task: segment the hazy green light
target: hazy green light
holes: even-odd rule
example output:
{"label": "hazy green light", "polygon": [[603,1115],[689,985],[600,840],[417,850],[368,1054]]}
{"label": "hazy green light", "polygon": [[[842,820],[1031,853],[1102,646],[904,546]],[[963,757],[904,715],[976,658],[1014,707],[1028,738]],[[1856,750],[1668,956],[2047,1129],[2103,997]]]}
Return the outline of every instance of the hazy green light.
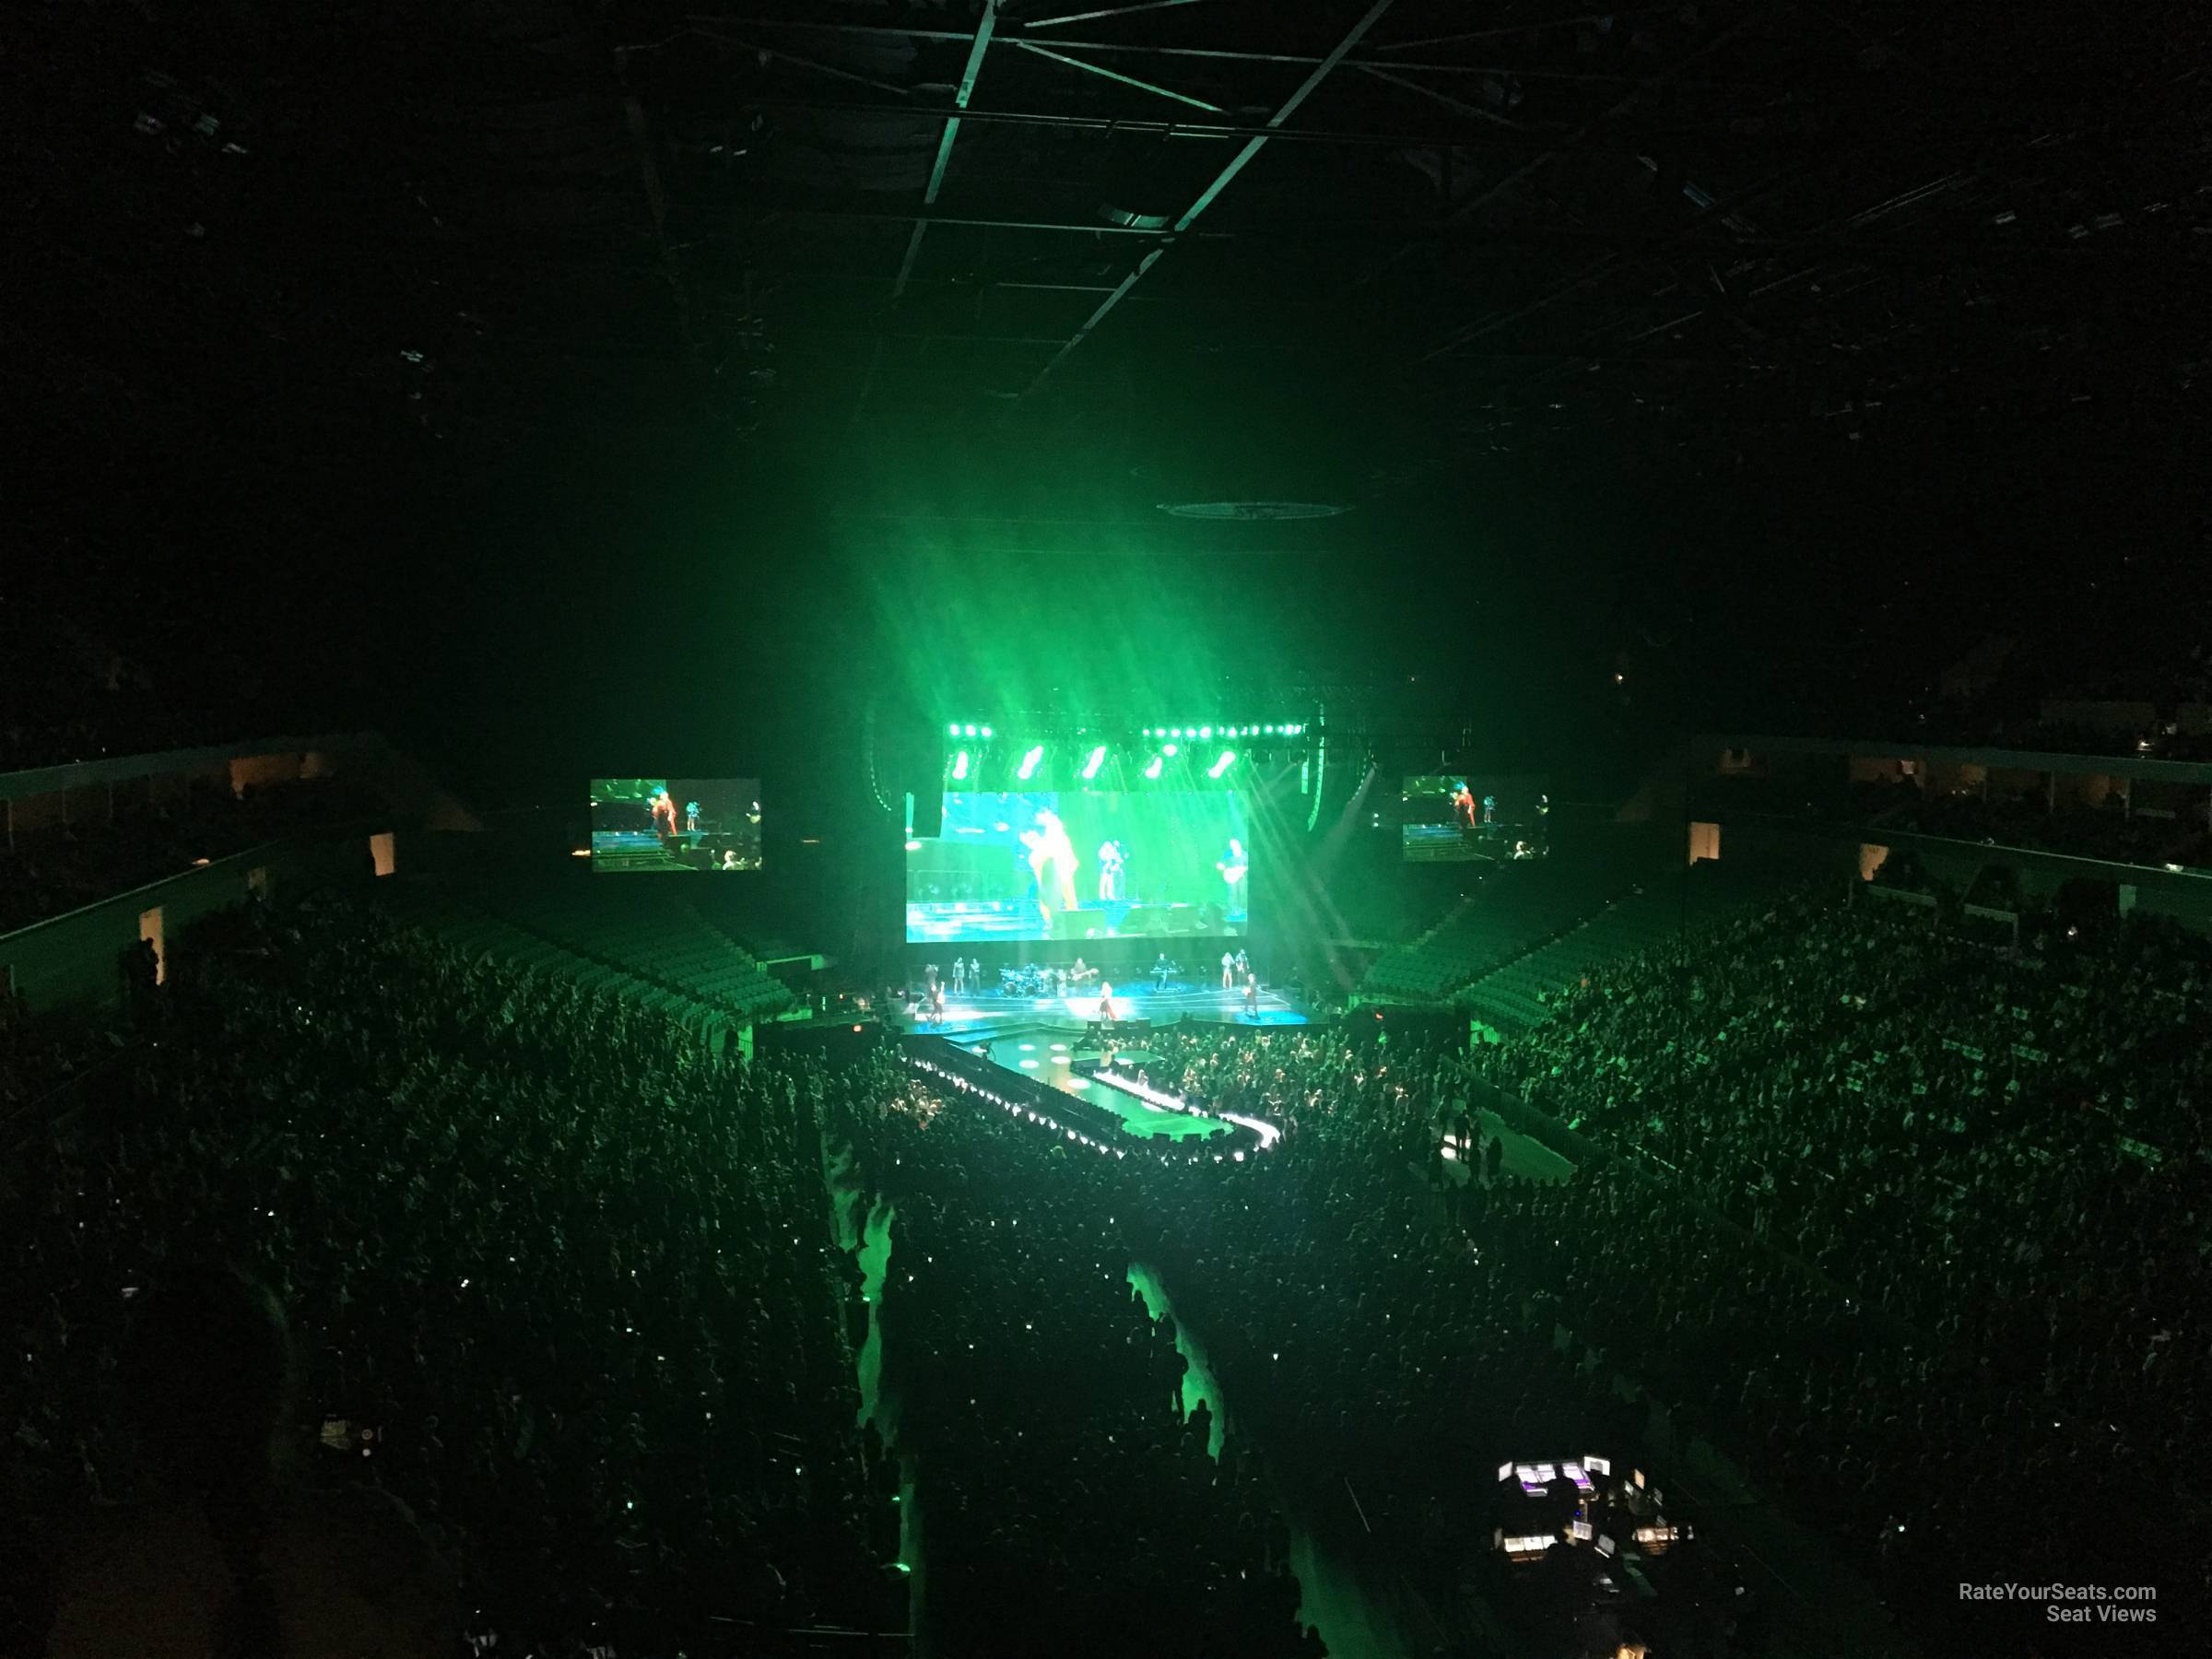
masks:
{"label": "hazy green light", "polygon": [[1171,742],[1162,746],[1161,753],[1168,757],[1173,757],[1179,753],[1179,746]]}
{"label": "hazy green light", "polygon": [[968,777],[971,765],[971,757],[969,752],[963,749],[958,753],[952,771],[952,777],[957,781],[963,781]]}
{"label": "hazy green light", "polygon": [[1157,780],[1161,776],[1164,761],[1160,755],[1155,755],[1144,769],[1143,775],[1147,780]]}
{"label": "hazy green light", "polygon": [[1210,778],[1218,779],[1235,762],[1236,757],[1234,750],[1224,750],[1214,764],[1209,768],[1208,774]]}
{"label": "hazy green light", "polygon": [[1081,778],[1087,782],[1094,778],[1107,753],[1105,746],[1093,747],[1080,773]]}
{"label": "hazy green light", "polygon": [[1018,771],[1018,779],[1025,782],[1030,779],[1044,754],[1044,746],[1039,745],[1031,747],[1026,752]]}

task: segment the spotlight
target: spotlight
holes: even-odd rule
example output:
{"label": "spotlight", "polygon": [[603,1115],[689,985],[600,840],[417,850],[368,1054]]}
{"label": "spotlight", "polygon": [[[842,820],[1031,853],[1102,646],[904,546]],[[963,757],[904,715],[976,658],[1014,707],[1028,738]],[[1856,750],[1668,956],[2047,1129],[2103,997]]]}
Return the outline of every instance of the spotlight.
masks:
{"label": "spotlight", "polygon": [[1017,772],[1018,780],[1027,782],[1031,778],[1044,753],[1044,746],[1040,745],[1031,747],[1025,754]]}
{"label": "spotlight", "polygon": [[1213,728],[1209,725],[1200,727],[1197,735],[1202,740],[1210,740],[1213,735]]}
{"label": "spotlight", "polygon": [[1234,750],[1224,750],[1209,769],[1208,773],[1209,778],[1218,780],[1235,763],[1236,756]]}
{"label": "spotlight", "polygon": [[1144,769],[1143,775],[1147,780],[1158,780],[1161,775],[1164,764],[1163,759],[1159,755],[1155,755]]}
{"label": "spotlight", "polygon": [[961,735],[961,727],[957,722],[948,725],[948,735],[956,737]]}
{"label": "spotlight", "polygon": [[994,735],[992,727],[988,725],[982,726],[981,735],[986,739],[992,738]]}
{"label": "spotlight", "polygon": [[969,752],[963,748],[957,756],[951,774],[956,781],[964,781],[968,777],[971,766],[971,757]]}
{"label": "spotlight", "polygon": [[1161,754],[1170,758],[1175,757],[1179,752],[1179,745],[1171,742],[1161,746]]}
{"label": "spotlight", "polygon": [[1093,779],[1102,763],[1107,752],[1105,746],[1097,746],[1091,749],[1080,772],[1081,779],[1087,782]]}
{"label": "spotlight", "polygon": [[965,735],[972,737],[977,735],[977,727],[972,724],[965,725],[964,732]]}

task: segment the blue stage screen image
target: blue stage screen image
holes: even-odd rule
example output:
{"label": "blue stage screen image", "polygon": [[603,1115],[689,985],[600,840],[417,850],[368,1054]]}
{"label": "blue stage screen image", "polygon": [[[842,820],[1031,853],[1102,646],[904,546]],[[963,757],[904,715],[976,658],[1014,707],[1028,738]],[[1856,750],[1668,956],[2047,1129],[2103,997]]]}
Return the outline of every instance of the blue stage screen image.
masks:
{"label": "blue stage screen image", "polygon": [[1249,841],[1243,797],[1234,790],[1213,791],[962,793],[944,795],[941,838],[912,843],[906,859],[907,939],[911,942],[1071,940],[1135,936],[1241,936],[1248,929]]}
{"label": "blue stage screen image", "polygon": [[759,784],[755,779],[621,778],[591,780],[591,867],[594,873],[735,873],[761,868]]}

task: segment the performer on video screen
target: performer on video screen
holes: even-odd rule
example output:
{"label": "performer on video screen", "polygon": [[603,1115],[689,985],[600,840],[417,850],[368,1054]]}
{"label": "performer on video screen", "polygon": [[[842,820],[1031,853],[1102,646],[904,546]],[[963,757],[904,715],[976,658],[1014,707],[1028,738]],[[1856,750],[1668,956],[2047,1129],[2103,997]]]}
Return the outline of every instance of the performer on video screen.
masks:
{"label": "performer on video screen", "polygon": [[700,827],[700,802],[691,801],[687,804],[685,811],[685,829],[687,833],[699,833]]}
{"label": "performer on video screen", "polygon": [[1098,897],[1101,902],[1115,902],[1124,897],[1123,881],[1126,860],[1124,852],[1119,841],[1108,841],[1100,847],[1098,855],[1100,864],[1098,881]]}
{"label": "performer on video screen", "polygon": [[1038,901],[1045,928],[1050,931],[1055,911],[1065,915],[1079,908],[1075,889],[1077,861],[1068,832],[1058,814],[1049,808],[1041,808],[1036,813],[1035,829],[1022,832],[1021,842],[1028,850],[1028,863],[1037,880]]}
{"label": "performer on video screen", "polygon": [[665,786],[655,790],[650,801],[650,810],[655,835],[665,841],[672,841],[677,833],[677,810],[675,802]]}
{"label": "performer on video screen", "polygon": [[1463,781],[1457,783],[1450,797],[1456,822],[1463,828],[1471,829],[1476,828],[1476,802],[1469,786]]}
{"label": "performer on video screen", "polygon": [[1217,862],[1217,869],[1226,883],[1228,894],[1228,909],[1232,916],[1246,912],[1246,879],[1249,868],[1248,858],[1241,841],[1231,837],[1225,852]]}

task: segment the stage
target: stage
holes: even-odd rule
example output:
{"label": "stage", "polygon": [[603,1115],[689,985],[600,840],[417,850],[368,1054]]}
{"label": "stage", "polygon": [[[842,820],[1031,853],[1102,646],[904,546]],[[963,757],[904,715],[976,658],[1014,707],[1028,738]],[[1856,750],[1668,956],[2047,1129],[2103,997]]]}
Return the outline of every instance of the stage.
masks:
{"label": "stage", "polygon": [[[1085,1032],[1099,1020],[1099,998],[1095,993],[1026,996],[990,992],[981,994],[947,991],[944,1023],[927,1023],[911,990],[898,1024],[909,1031],[943,1035],[970,1042],[989,1041],[1006,1030],[1044,1029]],[[1255,1029],[1309,1024],[1305,1010],[1282,992],[1262,989],[1256,1014],[1247,1011],[1242,992],[1213,988],[1172,987],[1165,991],[1146,981],[1115,987],[1113,1002],[1121,1024],[1143,1022],[1155,1030],[1190,1019]]]}

